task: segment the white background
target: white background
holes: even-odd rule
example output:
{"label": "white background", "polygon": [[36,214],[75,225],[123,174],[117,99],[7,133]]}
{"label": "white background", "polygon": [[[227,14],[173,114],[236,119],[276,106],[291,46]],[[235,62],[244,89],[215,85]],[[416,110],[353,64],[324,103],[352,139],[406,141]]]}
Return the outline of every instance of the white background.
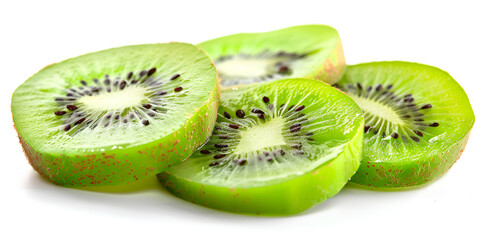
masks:
{"label": "white background", "polygon": [[221,212],[200,207],[173,197],[153,182],[145,189],[123,193],[107,193],[69,189],[56,186],[40,178],[27,163],[16,137],[10,111],[10,99],[15,87],[46,65],[85,53],[113,47],[133,44],[178,41],[195,43],[232,33],[267,31],[303,24],[327,24],[337,28],[342,39],[348,64],[372,61],[389,60],[415,61],[439,67],[449,72],[465,88],[477,117],[480,112],[479,76],[480,34],[480,8],[472,1],[400,1],[396,4],[385,1],[359,1],[355,2],[323,1],[304,2],[299,0],[266,2],[260,1],[197,1],[193,2],[167,1],[50,1],[1,1],[0,6],[0,55],[1,107],[0,210],[0,239],[73,239],[77,238],[106,239],[161,239],[190,237],[204,239],[268,238],[355,239],[370,238],[401,239],[425,239],[450,238],[479,239],[480,209],[479,177],[480,165],[480,134],[476,125],[462,157],[446,175],[421,189],[399,192],[376,192],[347,188],[329,200],[299,215],[280,218],[252,217]]}

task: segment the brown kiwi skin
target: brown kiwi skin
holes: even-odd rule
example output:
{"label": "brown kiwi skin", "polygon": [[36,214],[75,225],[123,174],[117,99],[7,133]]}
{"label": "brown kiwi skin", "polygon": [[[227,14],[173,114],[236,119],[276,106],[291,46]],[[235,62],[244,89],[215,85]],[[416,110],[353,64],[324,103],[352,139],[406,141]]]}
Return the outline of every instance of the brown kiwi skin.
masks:
{"label": "brown kiwi skin", "polygon": [[369,159],[363,159],[359,169],[353,177],[348,185],[371,190],[390,191],[395,191],[413,189],[421,187],[440,177],[451,168],[456,161],[460,158],[468,141],[471,131],[469,131],[461,140],[453,144],[446,150],[440,154],[430,156],[416,162],[415,167],[407,168],[398,163],[397,164],[369,161]]}
{"label": "brown kiwi skin", "polygon": [[[183,127],[166,137],[172,139],[169,144],[160,144],[152,149],[149,149],[144,145],[136,147],[136,152],[132,155],[132,149],[118,149],[107,154],[88,154],[74,156],[82,161],[69,161],[67,156],[44,154],[37,152],[21,138],[16,129],[18,137],[24,152],[30,164],[41,176],[58,185],[69,187],[79,187],[129,184],[134,182],[159,173],[170,167],[179,163],[189,157],[190,153],[205,142],[210,136],[217,117],[216,113],[219,105],[219,101],[220,91],[218,83],[218,73],[217,76],[217,84],[207,100],[203,106],[197,110],[200,114],[193,115],[186,123]],[[136,157],[135,155],[140,156],[144,159],[146,155],[153,159],[141,162],[135,161]],[[110,171],[110,174],[104,174],[103,171]],[[207,122],[206,127],[202,127],[204,122]]]}

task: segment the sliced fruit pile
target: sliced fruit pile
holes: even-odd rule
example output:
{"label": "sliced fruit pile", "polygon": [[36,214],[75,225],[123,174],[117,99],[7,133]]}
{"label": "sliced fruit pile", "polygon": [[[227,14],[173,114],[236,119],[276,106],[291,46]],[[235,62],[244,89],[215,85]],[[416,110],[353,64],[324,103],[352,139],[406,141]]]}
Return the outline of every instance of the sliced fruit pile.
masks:
{"label": "sliced fruit pile", "polygon": [[44,68],[17,88],[12,97],[12,115],[21,144],[30,163],[42,176],[59,185],[73,187],[125,185],[155,174],[162,184],[175,195],[188,201],[215,209],[248,214],[281,215],[298,213],[331,197],[340,191],[349,180],[354,185],[371,189],[404,189],[430,182],[449,169],[462,153],[474,122],[474,114],[464,90],[448,73],[430,66],[405,62],[375,62],[346,67],[340,39],[336,30],[325,25],[304,25],[263,33],[237,34],[207,41],[196,46],[184,43],[152,44],[121,47],[83,55]]}

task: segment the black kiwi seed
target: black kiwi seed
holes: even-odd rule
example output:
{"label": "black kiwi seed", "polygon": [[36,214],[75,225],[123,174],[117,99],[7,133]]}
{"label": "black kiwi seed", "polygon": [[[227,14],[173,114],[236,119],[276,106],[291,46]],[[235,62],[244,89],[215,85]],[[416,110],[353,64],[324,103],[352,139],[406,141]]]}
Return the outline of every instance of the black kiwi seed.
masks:
{"label": "black kiwi seed", "polygon": [[287,153],[282,149],[278,151],[280,152],[279,153],[283,156]]}
{"label": "black kiwi seed", "polygon": [[152,68],[148,71],[147,76],[151,76],[152,75],[156,72],[156,68]]}
{"label": "black kiwi seed", "polygon": [[149,109],[153,106],[152,105],[147,103],[148,104],[143,104],[142,106],[147,109]]}
{"label": "black kiwi seed", "polygon": [[253,110],[250,112],[255,113],[265,114],[262,110],[254,108],[255,109],[251,109]]}
{"label": "black kiwi seed", "polygon": [[302,145],[300,144],[296,144],[298,145],[292,145],[291,147],[295,149],[301,149],[302,147]]}
{"label": "black kiwi seed", "polygon": [[142,70],[139,74],[140,77],[142,77],[146,75],[147,73],[147,71],[146,70]]}
{"label": "black kiwi seed", "polygon": [[219,136],[220,139],[230,139],[230,137],[228,136]]}
{"label": "black kiwi seed", "polygon": [[302,105],[298,107],[294,110],[296,111],[300,111],[304,109],[305,107],[306,106]]}
{"label": "black kiwi seed", "polygon": [[104,125],[104,127],[108,127],[110,122],[106,122]]}
{"label": "black kiwi seed", "polygon": [[289,70],[288,66],[284,65],[281,65],[278,69],[278,73],[279,73],[283,74],[288,72]]}
{"label": "black kiwi seed", "polygon": [[387,85],[386,89],[389,90],[394,86],[391,84],[389,85]]}
{"label": "black kiwi seed", "polygon": [[222,158],[226,156],[226,154],[218,154],[214,156],[214,159],[218,159]]}
{"label": "black kiwi seed", "polygon": [[105,79],[104,82],[105,85],[109,85],[111,83],[110,79]]}
{"label": "black kiwi seed", "polygon": [[159,91],[154,94],[159,95],[161,95],[159,96],[164,95],[168,93],[165,91]]}
{"label": "black kiwi seed", "polygon": [[370,92],[372,90],[372,86],[368,86],[366,90],[368,91],[366,92]]}
{"label": "black kiwi seed", "polygon": [[231,115],[227,112],[224,112],[224,116],[228,119],[231,119]]}
{"label": "black kiwi seed", "polygon": [[120,90],[123,90],[124,89],[126,85],[126,81],[122,81],[120,84],[120,88],[119,86]]}
{"label": "black kiwi seed", "polygon": [[68,105],[66,106],[68,110],[73,111],[77,109],[78,108],[74,105]]}
{"label": "black kiwi seed", "polygon": [[439,126],[439,123],[435,122],[428,125],[431,127],[435,127]]}
{"label": "black kiwi seed", "polygon": [[143,119],[142,124],[146,126],[149,125],[149,121],[148,120],[144,120]]}
{"label": "black kiwi seed", "polygon": [[213,145],[217,148],[223,148],[228,147],[228,145],[222,144],[215,144]]}
{"label": "black kiwi seed", "polygon": [[80,82],[83,86],[87,86],[87,85],[86,81],[82,80]]}
{"label": "black kiwi seed", "polygon": [[179,92],[183,90],[183,89],[180,85],[178,88],[177,86],[174,90],[175,92]]}
{"label": "black kiwi seed", "polygon": [[71,129],[71,125],[67,125],[64,127],[64,131],[69,131]]}
{"label": "black kiwi seed", "polygon": [[359,83],[357,83],[357,88],[361,90],[363,89],[362,85]]}
{"label": "black kiwi seed", "polygon": [[121,117],[118,115],[117,115],[113,118],[116,120],[117,120]]}
{"label": "black kiwi seed", "polygon": [[124,120],[123,118],[123,122],[126,123],[129,121],[125,118]]}
{"label": "black kiwi seed", "polygon": [[247,160],[245,159],[241,159],[243,160],[234,160],[235,163],[241,166],[246,164],[247,162]]}
{"label": "black kiwi seed", "polygon": [[220,164],[220,162],[216,161],[217,162],[213,162],[208,165],[211,167],[216,166]]}
{"label": "black kiwi seed", "polygon": [[85,121],[86,119],[87,118],[82,118],[78,120],[74,123],[74,125],[78,125]]}
{"label": "black kiwi seed", "polygon": [[264,114],[260,114],[259,113],[258,118],[262,119],[266,119],[265,118]]}
{"label": "black kiwi seed", "polygon": [[417,142],[421,141],[420,140],[419,138],[415,136],[411,136],[411,140],[412,139]]}
{"label": "black kiwi seed", "polygon": [[399,136],[398,133],[394,132],[395,133],[392,133],[391,137],[395,139],[398,139]]}
{"label": "black kiwi seed", "polygon": [[237,124],[229,124],[229,127],[234,129],[238,129],[239,127],[239,125]]}
{"label": "black kiwi seed", "polygon": [[64,99],[62,98],[55,98],[55,101],[64,101]]}
{"label": "black kiwi seed", "polygon": [[174,74],[170,79],[170,80],[174,80],[178,78],[179,76],[180,78],[180,74]]}
{"label": "black kiwi seed", "polygon": [[244,111],[240,109],[241,110],[237,110],[236,112],[236,116],[239,118],[244,118],[245,116],[245,115]]}
{"label": "black kiwi seed", "polygon": [[106,115],[106,119],[110,119],[112,115],[111,114],[107,114],[109,115]]}
{"label": "black kiwi seed", "polygon": [[55,115],[60,116],[66,114],[66,111],[57,111],[56,110]]}
{"label": "black kiwi seed", "polygon": [[369,131],[370,127],[371,126],[365,125],[364,128],[364,133],[367,133]]}
{"label": "black kiwi seed", "polygon": [[265,96],[261,99],[266,103],[267,103],[271,100],[267,97]]}
{"label": "black kiwi seed", "polygon": [[290,127],[290,132],[296,132],[300,131],[301,127],[300,124],[295,124]]}
{"label": "black kiwi seed", "polygon": [[151,116],[149,117],[154,117],[155,115],[156,114],[152,112],[148,112],[147,115]]}
{"label": "black kiwi seed", "polygon": [[432,108],[432,105],[431,104],[427,104],[423,106],[422,105],[421,109],[427,109]]}
{"label": "black kiwi seed", "polygon": [[423,137],[423,133],[419,131],[415,130],[414,133],[421,137]]}
{"label": "black kiwi seed", "polygon": [[202,150],[201,149],[200,153],[204,154],[208,154],[212,153],[208,150],[204,150],[206,149]]}
{"label": "black kiwi seed", "polygon": [[133,74],[133,72],[129,72],[127,76],[127,80],[130,80],[132,78]]}

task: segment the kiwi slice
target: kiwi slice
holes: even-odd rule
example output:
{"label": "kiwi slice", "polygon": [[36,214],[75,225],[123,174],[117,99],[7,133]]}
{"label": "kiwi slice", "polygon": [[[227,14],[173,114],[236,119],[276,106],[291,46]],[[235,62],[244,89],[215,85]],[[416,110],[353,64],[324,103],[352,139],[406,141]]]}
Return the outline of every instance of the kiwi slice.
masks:
{"label": "kiwi slice", "polygon": [[84,55],[51,65],[38,72],[17,88],[13,94],[11,106],[14,123],[26,155],[34,169],[58,185],[74,186],[126,184],[150,175],[154,175],[186,158],[209,137],[215,121],[218,107],[219,91],[216,71],[208,56],[193,45],[182,43],[168,43],[120,47]]}
{"label": "kiwi slice", "polygon": [[363,158],[360,168],[350,181],[370,188],[393,189],[416,186],[433,180],[449,169],[460,156],[467,142],[469,134],[474,122],[474,115],[468,99],[463,89],[449,74],[437,68],[421,64],[404,62],[376,62],[350,66],[342,80],[338,83],[338,87],[347,92],[358,104],[363,109],[365,116]]}
{"label": "kiwi slice", "polygon": [[300,79],[287,79],[235,89],[222,90],[221,103],[213,134],[209,141],[197,151],[186,161],[158,175],[159,179],[168,190],[185,200],[212,208],[239,213],[252,214],[279,215],[297,213],[325,200],[338,192],[355,172],[360,163],[363,134],[363,118],[361,110],[350,98],[336,89],[320,81]]}
{"label": "kiwi slice", "polygon": [[207,41],[197,45],[207,52],[214,61],[221,79],[221,86],[226,87],[289,78],[307,78],[321,80],[330,84],[337,82],[345,71],[345,60],[339,34],[334,28],[323,25],[304,25],[263,33],[248,33],[236,34]]}

